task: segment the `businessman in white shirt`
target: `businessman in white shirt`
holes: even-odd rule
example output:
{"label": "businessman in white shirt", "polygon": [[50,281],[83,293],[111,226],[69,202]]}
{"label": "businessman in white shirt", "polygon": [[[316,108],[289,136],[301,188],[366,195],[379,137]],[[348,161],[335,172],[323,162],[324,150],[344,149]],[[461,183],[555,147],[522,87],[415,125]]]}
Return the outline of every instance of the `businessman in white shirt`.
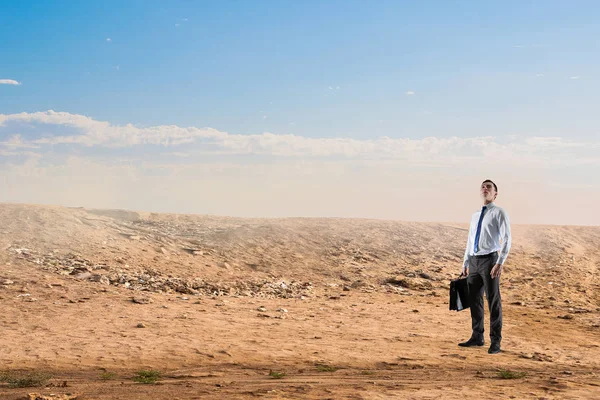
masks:
{"label": "businessman in white shirt", "polygon": [[494,203],[498,193],[498,189],[495,183],[490,180],[485,180],[480,186],[480,193],[484,206],[472,216],[464,259],[462,275],[468,277],[468,281],[472,327],[472,334],[469,340],[458,345],[463,347],[484,346],[484,309],[483,294],[485,290],[490,314],[490,334],[491,344],[488,350],[489,355],[499,353],[502,336],[502,305],[499,284],[502,271],[511,246],[511,235],[509,218],[506,212]]}

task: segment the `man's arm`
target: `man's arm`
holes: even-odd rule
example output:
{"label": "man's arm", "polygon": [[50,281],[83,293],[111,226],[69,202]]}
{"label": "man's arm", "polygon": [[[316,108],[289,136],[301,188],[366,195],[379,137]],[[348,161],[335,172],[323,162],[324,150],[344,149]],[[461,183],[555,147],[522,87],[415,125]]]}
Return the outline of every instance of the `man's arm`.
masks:
{"label": "man's arm", "polygon": [[502,245],[497,263],[503,265],[507,258],[511,247],[511,233],[509,217],[505,211],[501,210],[499,214],[499,230],[500,238]]}
{"label": "man's arm", "polygon": [[469,228],[467,242],[467,243],[464,255],[462,272],[464,273],[468,267],[469,266],[470,254],[470,250],[473,246],[470,233],[471,231],[470,226]]}

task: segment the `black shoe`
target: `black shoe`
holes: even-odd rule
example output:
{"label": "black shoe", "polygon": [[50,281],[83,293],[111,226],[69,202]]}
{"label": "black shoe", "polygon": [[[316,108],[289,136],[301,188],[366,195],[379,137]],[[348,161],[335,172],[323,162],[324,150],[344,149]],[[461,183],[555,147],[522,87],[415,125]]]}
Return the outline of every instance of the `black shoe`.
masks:
{"label": "black shoe", "polygon": [[494,342],[489,346],[488,353],[491,354],[496,354],[500,352],[501,351],[500,347],[500,343]]}
{"label": "black shoe", "polygon": [[484,341],[483,340],[479,340],[472,338],[467,341],[462,343],[457,344],[460,345],[458,346],[465,347],[482,346],[484,345]]}

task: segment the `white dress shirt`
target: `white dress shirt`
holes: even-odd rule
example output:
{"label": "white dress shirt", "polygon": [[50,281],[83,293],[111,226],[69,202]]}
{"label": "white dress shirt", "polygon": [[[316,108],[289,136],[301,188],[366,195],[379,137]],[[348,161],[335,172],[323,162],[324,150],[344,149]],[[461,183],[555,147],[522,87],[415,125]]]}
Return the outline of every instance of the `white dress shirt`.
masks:
{"label": "white dress shirt", "polygon": [[471,220],[467,244],[464,257],[464,268],[468,267],[470,258],[474,255],[485,255],[495,252],[499,252],[497,264],[504,264],[510,250],[511,244],[511,235],[509,218],[505,210],[497,206],[493,202],[486,206],[487,208],[484,214],[481,227],[478,252],[474,254],[474,246],[478,223],[481,213],[481,209],[473,214]]}

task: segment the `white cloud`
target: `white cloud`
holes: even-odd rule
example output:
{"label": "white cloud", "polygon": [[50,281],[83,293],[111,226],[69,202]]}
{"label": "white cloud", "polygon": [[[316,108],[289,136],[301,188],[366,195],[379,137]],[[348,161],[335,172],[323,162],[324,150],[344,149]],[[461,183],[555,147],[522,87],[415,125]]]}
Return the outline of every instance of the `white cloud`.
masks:
{"label": "white cloud", "polygon": [[416,93],[413,91],[408,91],[404,94],[409,95],[413,95]]}
{"label": "white cloud", "polygon": [[539,74],[534,75],[537,77],[544,77],[544,74],[539,73]]}
{"label": "white cloud", "polygon": [[176,23],[175,26],[177,28],[181,26],[179,23]]}
{"label": "white cloud", "polygon": [[572,76],[568,79],[573,80],[577,80],[581,77],[577,76]]}
{"label": "white cloud", "polygon": [[[123,125],[113,125],[108,122],[95,120],[87,116],[62,112],[49,111],[45,112],[0,115],[0,127],[10,122],[18,127],[21,123],[33,125],[37,132],[30,140],[24,140],[18,135],[1,144],[7,147],[12,143],[13,147],[41,147],[42,151],[53,145],[62,145],[74,147],[130,148],[133,152],[139,146],[158,146],[172,149],[177,152],[178,147],[185,144],[186,152],[192,154],[235,155],[251,154],[255,155],[300,158],[338,158],[370,160],[391,160],[403,163],[425,165],[456,165],[476,161],[511,163],[515,165],[574,165],[582,163],[600,165],[600,144],[592,142],[576,142],[557,137],[513,137],[507,142],[488,136],[464,138],[460,137],[430,137],[419,139],[382,137],[370,139],[336,138],[321,138],[307,137],[290,134],[279,134],[267,133],[246,135],[229,133],[210,128],[182,127],[171,125],[140,127],[131,124]],[[63,126],[69,128],[69,134],[49,136],[44,134],[44,125]]]}
{"label": "white cloud", "polygon": [[111,41],[112,43],[112,39],[109,37],[105,39],[107,40],[106,41],[110,43]]}
{"label": "white cloud", "polygon": [[1,84],[8,85],[20,85],[21,83],[15,80],[9,79],[0,79],[0,86]]}
{"label": "white cloud", "polygon": [[28,142],[21,139],[21,135],[17,134],[14,134],[7,140],[3,142],[0,142],[0,146],[12,148],[14,149],[19,148],[37,148],[41,147],[39,145]]}

